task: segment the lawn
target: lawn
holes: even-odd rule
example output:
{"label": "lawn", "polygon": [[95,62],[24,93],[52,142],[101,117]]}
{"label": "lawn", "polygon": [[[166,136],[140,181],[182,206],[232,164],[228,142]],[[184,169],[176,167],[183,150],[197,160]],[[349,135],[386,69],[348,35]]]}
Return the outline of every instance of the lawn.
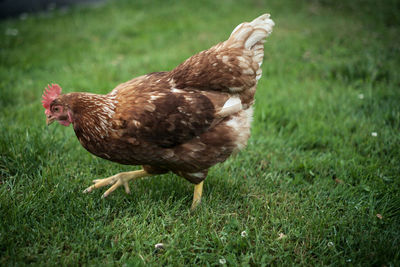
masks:
{"label": "lawn", "polygon": [[[399,266],[400,262],[400,24],[397,1],[278,1],[163,1],[113,1],[90,7],[66,8],[0,21],[0,265],[169,265],[173,266],[246,265],[314,265]],[[81,147],[72,129],[56,125],[46,126],[40,95],[47,83],[59,83],[66,92],[81,91],[105,94],[120,83],[149,72],[171,69],[190,56],[227,38],[237,24],[248,21],[265,12],[270,12],[277,26],[266,44],[262,78],[258,85],[251,139],[247,148],[227,161],[212,168],[205,182],[202,204],[193,212],[189,212],[194,186],[181,178],[171,174],[135,181],[128,196],[120,188],[105,200],[101,198],[104,188],[87,195],[81,193],[95,179],[138,168],[116,164],[95,157]],[[164,249],[155,249],[156,243],[164,243]]]}

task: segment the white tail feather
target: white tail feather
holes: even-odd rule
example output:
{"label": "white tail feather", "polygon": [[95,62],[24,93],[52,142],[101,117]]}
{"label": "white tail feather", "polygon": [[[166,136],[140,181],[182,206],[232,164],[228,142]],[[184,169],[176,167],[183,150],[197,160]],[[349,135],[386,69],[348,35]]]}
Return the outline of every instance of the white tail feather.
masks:
{"label": "white tail feather", "polygon": [[229,39],[230,43],[233,42],[239,42],[243,44],[246,49],[251,49],[257,44],[261,42],[263,43],[268,35],[272,32],[272,30],[274,23],[270,18],[270,14],[264,14],[249,23],[242,23],[235,28],[231,34]]}
{"label": "white tail feather", "polygon": [[[264,43],[266,39],[272,32],[272,30],[275,24],[270,18],[270,14],[264,14],[255,19],[251,22],[245,22],[240,24],[235,28],[231,34],[229,39],[225,43],[226,47],[231,48],[242,48],[247,49],[253,51],[253,61],[257,63],[260,67],[262,63],[264,55]],[[258,73],[257,76],[262,77]]]}

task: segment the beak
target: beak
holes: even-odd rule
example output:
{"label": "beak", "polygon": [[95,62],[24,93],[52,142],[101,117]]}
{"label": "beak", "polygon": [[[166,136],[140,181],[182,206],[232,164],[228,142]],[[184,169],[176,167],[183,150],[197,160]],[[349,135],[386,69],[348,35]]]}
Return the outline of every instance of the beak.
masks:
{"label": "beak", "polygon": [[55,121],[55,118],[50,116],[46,118],[46,125],[48,126]]}

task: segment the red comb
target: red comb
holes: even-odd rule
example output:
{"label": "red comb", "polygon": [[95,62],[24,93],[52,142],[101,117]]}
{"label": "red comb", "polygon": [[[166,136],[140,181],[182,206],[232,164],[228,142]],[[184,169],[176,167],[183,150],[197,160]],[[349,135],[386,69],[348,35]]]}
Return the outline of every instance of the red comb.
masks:
{"label": "red comb", "polygon": [[49,110],[51,102],[58,97],[61,93],[61,87],[57,84],[53,84],[50,86],[49,84],[47,89],[46,87],[45,90],[45,91],[42,96],[42,104],[46,111]]}

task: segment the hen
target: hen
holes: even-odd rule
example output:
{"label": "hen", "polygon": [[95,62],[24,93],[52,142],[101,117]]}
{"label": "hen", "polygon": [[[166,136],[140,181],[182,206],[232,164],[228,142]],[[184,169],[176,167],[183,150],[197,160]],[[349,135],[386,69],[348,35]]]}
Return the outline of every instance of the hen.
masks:
{"label": "hen", "polygon": [[252,107],[257,84],[262,72],[260,68],[263,60],[265,39],[272,31],[274,24],[269,14],[264,14],[251,22],[238,25],[227,40],[216,45],[191,57],[170,72],[156,72],[141,76],[119,85],[106,95],[86,93],[76,93],[61,94],[61,88],[55,84],[47,88],[43,95],[42,103],[45,110],[47,125],[56,121],[65,126],[72,124],[77,137],[84,148],[94,155],[111,161],[129,165],[142,165],[144,169],[128,172],[123,172],[107,178],[95,180],[93,185],[87,188],[84,192],[90,192],[94,189],[108,185],[112,185],[102,196],[106,197],[122,184],[126,192],[130,192],[128,181],[147,176],[166,173],[170,171],[186,179],[195,185],[192,210],[200,203],[203,183],[211,166],[224,161],[234,152],[244,148],[250,135],[250,126],[253,112]]}

